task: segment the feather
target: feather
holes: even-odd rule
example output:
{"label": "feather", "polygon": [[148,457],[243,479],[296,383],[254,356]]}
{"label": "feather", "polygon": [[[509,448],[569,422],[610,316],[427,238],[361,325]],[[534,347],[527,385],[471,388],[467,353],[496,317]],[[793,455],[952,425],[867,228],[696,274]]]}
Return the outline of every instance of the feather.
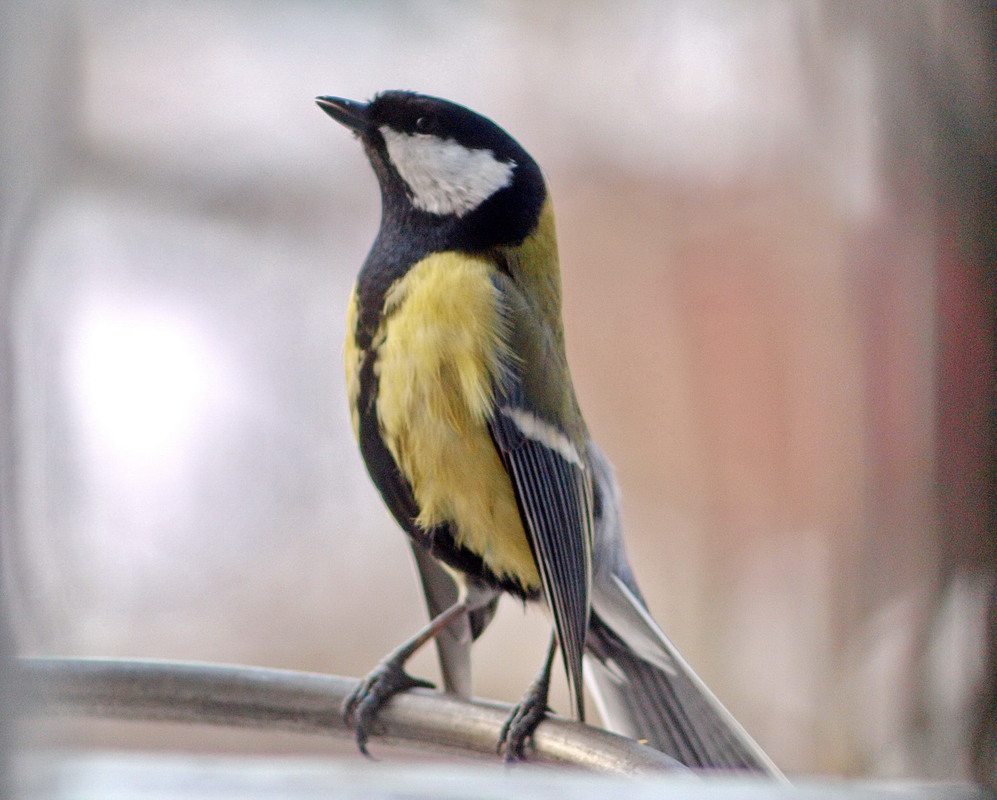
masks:
{"label": "feather", "polygon": [[598,501],[594,524],[592,610],[587,646],[587,678],[605,725],[616,732],[638,739],[692,767],[719,769],[747,769],[781,777],[781,772],[687,664],[651,616],[637,588],[623,547],[618,491],[610,465],[596,445],[590,441],[588,449]]}
{"label": "feather", "polygon": [[553,615],[558,638],[569,679],[569,690],[579,719],[584,719],[582,664],[589,613],[589,592],[591,569],[591,483],[582,456],[566,434],[552,423],[542,419],[526,397],[516,369],[511,367],[503,371],[503,380],[496,393],[497,410],[490,422],[490,428],[501,458],[508,470],[532,551],[539,570],[544,593]]}

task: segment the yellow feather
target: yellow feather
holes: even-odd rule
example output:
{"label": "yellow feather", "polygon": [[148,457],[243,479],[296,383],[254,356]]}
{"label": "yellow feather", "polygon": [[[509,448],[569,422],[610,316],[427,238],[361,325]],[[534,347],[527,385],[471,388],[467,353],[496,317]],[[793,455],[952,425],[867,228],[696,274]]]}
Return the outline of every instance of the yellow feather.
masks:
{"label": "yellow feather", "polygon": [[495,449],[487,425],[493,410],[493,380],[508,354],[498,293],[490,277],[494,268],[490,260],[446,251],[430,255],[411,268],[387,293],[376,367],[379,379],[377,412],[388,449],[411,486],[421,513],[416,523],[427,529],[447,521],[453,522],[458,543],[479,555],[495,574],[517,580],[527,591],[540,587],[539,575],[523,528],[510,479]]}
{"label": "yellow feather", "polygon": [[347,311],[347,334],[344,344],[343,355],[346,377],[346,384],[348,404],[350,410],[351,422],[355,437],[359,437],[359,421],[357,404],[360,390],[360,369],[362,356],[356,344],[357,305],[356,300],[356,289],[355,284],[350,295]]}

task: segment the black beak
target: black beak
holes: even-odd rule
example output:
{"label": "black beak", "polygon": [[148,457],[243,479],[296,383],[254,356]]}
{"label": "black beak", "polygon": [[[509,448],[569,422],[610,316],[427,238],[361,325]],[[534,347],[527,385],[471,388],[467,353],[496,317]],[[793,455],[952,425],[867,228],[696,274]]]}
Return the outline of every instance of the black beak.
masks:
{"label": "black beak", "polygon": [[369,123],[368,110],[368,104],[330,96],[316,97],[317,105],[338,122],[359,135],[367,129]]}

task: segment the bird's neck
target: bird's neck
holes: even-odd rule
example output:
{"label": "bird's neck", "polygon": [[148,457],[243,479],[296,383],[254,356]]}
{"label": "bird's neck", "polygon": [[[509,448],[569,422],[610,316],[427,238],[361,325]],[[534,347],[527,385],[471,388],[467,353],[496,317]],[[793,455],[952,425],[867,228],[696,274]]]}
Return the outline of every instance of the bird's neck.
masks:
{"label": "bird's neck", "polygon": [[563,331],[561,321],[561,283],[553,206],[549,195],[542,205],[536,225],[521,243],[515,246],[499,247],[498,251],[511,266],[514,280],[523,288],[526,295],[534,299],[544,317],[553,328],[556,337],[563,344]]}

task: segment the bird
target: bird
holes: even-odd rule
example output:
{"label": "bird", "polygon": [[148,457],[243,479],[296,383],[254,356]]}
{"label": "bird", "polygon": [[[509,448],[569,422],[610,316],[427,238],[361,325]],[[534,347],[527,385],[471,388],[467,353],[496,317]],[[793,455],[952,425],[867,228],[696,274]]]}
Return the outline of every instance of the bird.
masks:
{"label": "bird", "polygon": [[429,624],[383,659],[346,700],[343,712],[364,755],[380,709],[397,693],[433,684],[405,672],[405,663],[416,650],[435,638],[445,691],[470,696],[470,647],[490,623],[502,594],[547,607],[554,622],[542,667],[501,731],[497,749],[508,761],[527,760],[533,733],[545,717],[555,656],[560,650],[575,718],[585,721],[583,681],[588,683],[607,728],[640,740],[692,768],[748,771],[776,776],[778,768],[698,678],[651,617],[624,550],[619,491],[611,465],[590,436],[575,394],[565,351],[560,274],[552,201],[542,169],[518,142],[492,120],[452,101],[409,91],[388,90],[365,102],[327,95],[315,98],[319,107],[358,138],[381,188],[381,224],[349,296],[344,361],[351,422],[366,469],[391,513],[410,541],[430,614]]}

